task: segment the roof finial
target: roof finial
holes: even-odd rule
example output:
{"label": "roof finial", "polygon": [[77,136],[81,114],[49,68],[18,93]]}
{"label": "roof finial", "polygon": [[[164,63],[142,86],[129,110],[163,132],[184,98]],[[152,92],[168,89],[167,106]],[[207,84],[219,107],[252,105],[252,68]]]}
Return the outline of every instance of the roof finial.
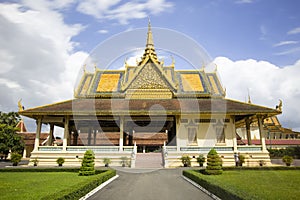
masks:
{"label": "roof finial", "polygon": [[153,49],[154,45],[153,38],[151,28],[151,24],[149,16],[148,18],[148,25],[147,40],[146,47],[149,48],[150,47],[151,48],[152,47]]}
{"label": "roof finial", "polygon": [[276,106],[276,109],[280,111],[282,111],[282,101],[283,100],[279,99],[279,105]]}
{"label": "roof finial", "polygon": [[22,97],[18,102],[18,108],[19,110],[17,111],[23,111],[24,109],[24,107],[21,102],[22,101]]}
{"label": "roof finial", "polygon": [[248,90],[248,103],[251,104],[252,104],[252,100],[251,102],[249,87]]}

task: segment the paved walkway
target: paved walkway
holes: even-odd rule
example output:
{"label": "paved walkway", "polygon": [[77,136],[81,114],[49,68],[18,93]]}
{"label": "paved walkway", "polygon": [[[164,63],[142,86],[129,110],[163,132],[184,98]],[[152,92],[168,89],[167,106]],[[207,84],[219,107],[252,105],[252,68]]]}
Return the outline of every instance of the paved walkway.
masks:
{"label": "paved walkway", "polygon": [[104,200],[134,200],[138,199],[143,200],[155,200],[159,199],[170,200],[192,200],[196,199],[207,200],[213,199],[186,181],[181,177],[182,169],[161,169],[143,173],[130,173],[122,171],[116,172],[121,176],[88,199],[93,200],[99,199]]}

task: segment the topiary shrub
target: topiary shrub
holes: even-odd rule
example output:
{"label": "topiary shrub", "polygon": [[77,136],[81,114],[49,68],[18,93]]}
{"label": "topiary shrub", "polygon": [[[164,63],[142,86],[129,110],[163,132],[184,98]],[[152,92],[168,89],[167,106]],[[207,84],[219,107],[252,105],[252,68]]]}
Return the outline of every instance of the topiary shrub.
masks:
{"label": "topiary shrub", "polygon": [[110,162],[111,164],[111,159],[109,158],[103,158],[103,161],[105,165],[105,167],[109,167]]}
{"label": "topiary shrub", "polygon": [[18,153],[11,153],[11,161],[13,164],[13,166],[17,166],[20,161],[21,161],[22,157],[22,155]]}
{"label": "topiary shrub", "polygon": [[222,174],[223,170],[222,169],[222,161],[217,152],[214,148],[212,149],[211,149],[207,156],[207,166],[205,170],[205,174],[210,175],[217,175]]}
{"label": "topiary shrub", "polygon": [[188,155],[184,155],[180,158],[185,168],[186,167],[190,167],[191,165],[191,159]]}
{"label": "topiary shrub", "polygon": [[239,161],[239,166],[242,166],[245,162],[245,156],[240,154],[238,155]]}
{"label": "topiary shrub", "polygon": [[124,167],[127,166],[125,165],[130,166],[130,163],[128,162],[128,158],[124,156],[125,157],[121,157],[121,161],[120,162],[123,168]]}
{"label": "topiary shrub", "polygon": [[58,157],[56,161],[58,165],[58,166],[62,166],[65,161],[65,159],[61,157],[59,157],[59,159]]}
{"label": "topiary shrub", "polygon": [[290,166],[293,161],[293,157],[291,156],[286,155],[284,157],[283,155],[282,161],[287,165],[285,166]]}
{"label": "topiary shrub", "polygon": [[94,152],[91,150],[87,150],[85,153],[83,158],[82,161],[79,173],[79,175],[84,176],[94,175],[95,173],[94,164],[95,166],[94,159],[95,159]]}
{"label": "topiary shrub", "polygon": [[203,167],[204,162],[205,164],[206,159],[201,153],[197,158],[197,162],[198,162],[200,167]]}

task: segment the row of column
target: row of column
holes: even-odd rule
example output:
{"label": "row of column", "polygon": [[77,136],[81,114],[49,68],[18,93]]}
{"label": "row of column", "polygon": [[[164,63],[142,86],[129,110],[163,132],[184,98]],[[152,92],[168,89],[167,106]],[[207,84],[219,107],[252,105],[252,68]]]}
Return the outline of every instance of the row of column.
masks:
{"label": "row of column", "polygon": [[[262,116],[257,116],[259,132],[260,136],[260,140],[262,148],[262,151],[267,151],[265,139],[265,131],[263,127],[263,120],[264,120]],[[251,134],[250,126],[251,124],[251,120],[248,118],[246,118],[245,121],[246,131],[247,137],[247,141],[248,145],[252,145]],[[234,152],[237,152],[238,150],[237,146],[239,145],[237,143],[236,132],[234,132],[233,135],[233,144]],[[234,129],[235,130],[235,126]]]}
{"label": "row of column", "polygon": [[[69,116],[66,116],[64,120],[64,126],[63,145],[63,151],[66,151],[66,149],[69,144],[69,121]],[[36,120],[37,127],[36,132],[36,136],[34,146],[34,150],[37,152],[40,145],[40,138],[42,127],[42,117],[41,117]],[[119,147],[119,151],[123,151],[123,143],[124,137],[123,139],[124,125],[124,117],[120,117],[120,132]],[[50,124],[50,129],[48,142],[50,143],[48,144],[52,144],[53,142],[54,124]]]}

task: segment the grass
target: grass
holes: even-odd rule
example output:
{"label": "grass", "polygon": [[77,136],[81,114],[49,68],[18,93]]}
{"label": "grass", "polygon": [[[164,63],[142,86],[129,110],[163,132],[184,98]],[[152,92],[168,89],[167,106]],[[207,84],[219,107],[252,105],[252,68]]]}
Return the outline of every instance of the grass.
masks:
{"label": "grass", "polygon": [[237,196],[242,199],[261,200],[282,199],[286,200],[291,199],[298,199],[300,195],[300,170],[278,170],[274,171],[260,170],[244,170],[228,171],[224,171],[222,175],[212,176],[204,175],[195,171],[189,170],[198,177],[212,184],[216,185]]}
{"label": "grass", "polygon": [[90,180],[94,180],[102,175],[100,174],[93,176],[78,176],[78,173],[70,172],[6,172],[4,173],[0,173],[0,183],[1,199],[36,199],[40,199],[48,196],[54,194],[60,193],[63,191],[67,191],[71,188],[82,184],[86,184]]}

